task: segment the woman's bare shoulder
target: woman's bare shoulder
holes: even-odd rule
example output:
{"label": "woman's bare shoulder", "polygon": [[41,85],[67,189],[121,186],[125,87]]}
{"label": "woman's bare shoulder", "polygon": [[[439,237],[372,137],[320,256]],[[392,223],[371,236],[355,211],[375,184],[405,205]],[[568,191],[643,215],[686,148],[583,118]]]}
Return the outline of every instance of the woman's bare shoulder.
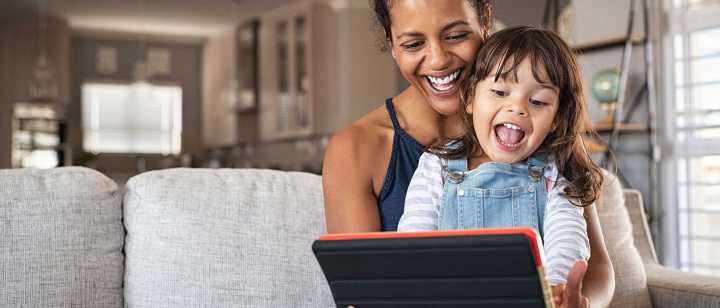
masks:
{"label": "woman's bare shoulder", "polygon": [[331,154],[338,152],[344,155],[346,154],[365,156],[364,154],[378,153],[377,150],[385,147],[392,142],[393,127],[387,114],[384,107],[380,107],[367,114],[352,124],[336,132],[330,140],[327,151]]}
{"label": "woman's bare shoulder", "polygon": [[392,138],[393,130],[389,120],[382,108],[378,108],[351,125],[338,131],[331,139],[326,150],[323,166],[323,187],[327,228],[328,232],[367,232],[380,230],[380,220],[377,208],[377,197],[381,188],[392,148]]}

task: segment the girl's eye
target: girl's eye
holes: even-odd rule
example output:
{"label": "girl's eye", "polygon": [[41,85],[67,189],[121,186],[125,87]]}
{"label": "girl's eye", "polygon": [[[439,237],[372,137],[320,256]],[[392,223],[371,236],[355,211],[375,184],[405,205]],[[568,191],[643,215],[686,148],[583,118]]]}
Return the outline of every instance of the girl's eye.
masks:
{"label": "girl's eye", "polygon": [[470,33],[468,32],[464,32],[466,33],[462,33],[454,35],[450,35],[446,37],[447,40],[454,41],[458,41],[462,40],[467,37]]}
{"label": "girl's eye", "polygon": [[500,90],[491,89],[491,90],[496,96],[501,97],[505,97],[509,94],[507,92]]}
{"label": "girl's eye", "polygon": [[402,44],[401,46],[405,49],[408,50],[412,50],[417,49],[423,46],[424,45],[424,41],[410,41],[412,42]]}
{"label": "girl's eye", "polygon": [[547,103],[539,100],[531,99],[530,98],[530,103],[533,105],[540,107],[547,105],[549,104]]}

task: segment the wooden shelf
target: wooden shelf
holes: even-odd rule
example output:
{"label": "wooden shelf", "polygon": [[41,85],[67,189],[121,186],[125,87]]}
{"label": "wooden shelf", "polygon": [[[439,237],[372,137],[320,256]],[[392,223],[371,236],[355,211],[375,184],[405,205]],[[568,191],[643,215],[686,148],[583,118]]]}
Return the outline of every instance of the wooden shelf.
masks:
{"label": "wooden shelf", "polygon": [[603,153],[606,152],[607,148],[607,144],[602,140],[595,138],[585,138],[584,141],[587,152],[591,154],[599,153]]}
{"label": "wooden shelf", "polygon": [[[607,149],[607,142],[595,136],[590,135],[585,138],[585,145],[588,152],[592,154],[605,152]],[[618,131],[625,133],[641,133],[649,131],[649,126],[644,123],[627,123],[623,124],[619,124]],[[598,124],[593,127],[593,129],[596,133],[603,134],[612,133],[612,126],[607,124]]]}
{"label": "wooden shelf", "polygon": [[21,144],[17,144],[15,148],[17,150],[27,151],[44,150],[60,151],[64,150],[66,146],[65,144],[61,144],[56,146],[33,145]]}
{"label": "wooden shelf", "polygon": [[[579,45],[572,47],[573,52],[578,53],[587,53],[609,49],[623,47],[625,44],[625,38],[619,38],[590,44]],[[634,45],[639,45],[644,44],[644,40],[637,38],[633,38],[632,43]]]}
{"label": "wooden shelf", "polygon": [[[649,126],[644,123],[627,123],[623,124],[619,124],[618,131],[623,132],[645,132],[649,131]],[[612,132],[612,126],[605,124],[599,124],[593,126],[593,130],[598,133],[605,133]]]}

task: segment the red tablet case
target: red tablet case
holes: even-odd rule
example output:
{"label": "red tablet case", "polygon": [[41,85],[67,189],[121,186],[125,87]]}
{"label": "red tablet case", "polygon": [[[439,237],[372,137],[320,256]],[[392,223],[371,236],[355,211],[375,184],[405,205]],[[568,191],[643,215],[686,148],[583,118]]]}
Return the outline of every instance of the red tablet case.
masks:
{"label": "red tablet case", "polygon": [[467,230],[420,232],[381,232],[325,235],[313,243],[313,250],[325,274],[338,307],[416,307],[420,306],[445,307],[471,306],[514,307],[554,307],[550,288],[545,277],[542,248],[539,235],[531,228],[489,228]]}

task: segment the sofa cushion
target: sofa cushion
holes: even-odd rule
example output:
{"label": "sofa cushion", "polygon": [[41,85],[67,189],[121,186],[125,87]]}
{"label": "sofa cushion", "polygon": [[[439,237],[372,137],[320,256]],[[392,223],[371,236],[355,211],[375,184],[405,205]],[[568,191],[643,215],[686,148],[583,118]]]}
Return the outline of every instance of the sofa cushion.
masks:
{"label": "sofa cushion", "polygon": [[0,307],[123,307],[122,289],[124,258],[122,252],[124,233],[122,223],[121,200],[114,182],[98,172],[83,168],[72,167],[49,170],[0,170],[0,282]]}
{"label": "sofa cushion", "polygon": [[631,221],[625,205],[622,188],[616,176],[605,173],[601,199],[596,203],[599,217],[603,231],[604,238],[615,273],[615,293],[610,307],[652,307],[647,284],[647,279],[642,260],[634,245]]}
{"label": "sofa cushion", "polygon": [[134,307],[334,307],[329,289],[312,253],[311,242],[325,231],[320,177],[312,174],[248,169],[233,170],[183,169],[171,169],[145,173],[133,178],[128,182],[125,202],[126,256],[125,298],[128,305]]}

